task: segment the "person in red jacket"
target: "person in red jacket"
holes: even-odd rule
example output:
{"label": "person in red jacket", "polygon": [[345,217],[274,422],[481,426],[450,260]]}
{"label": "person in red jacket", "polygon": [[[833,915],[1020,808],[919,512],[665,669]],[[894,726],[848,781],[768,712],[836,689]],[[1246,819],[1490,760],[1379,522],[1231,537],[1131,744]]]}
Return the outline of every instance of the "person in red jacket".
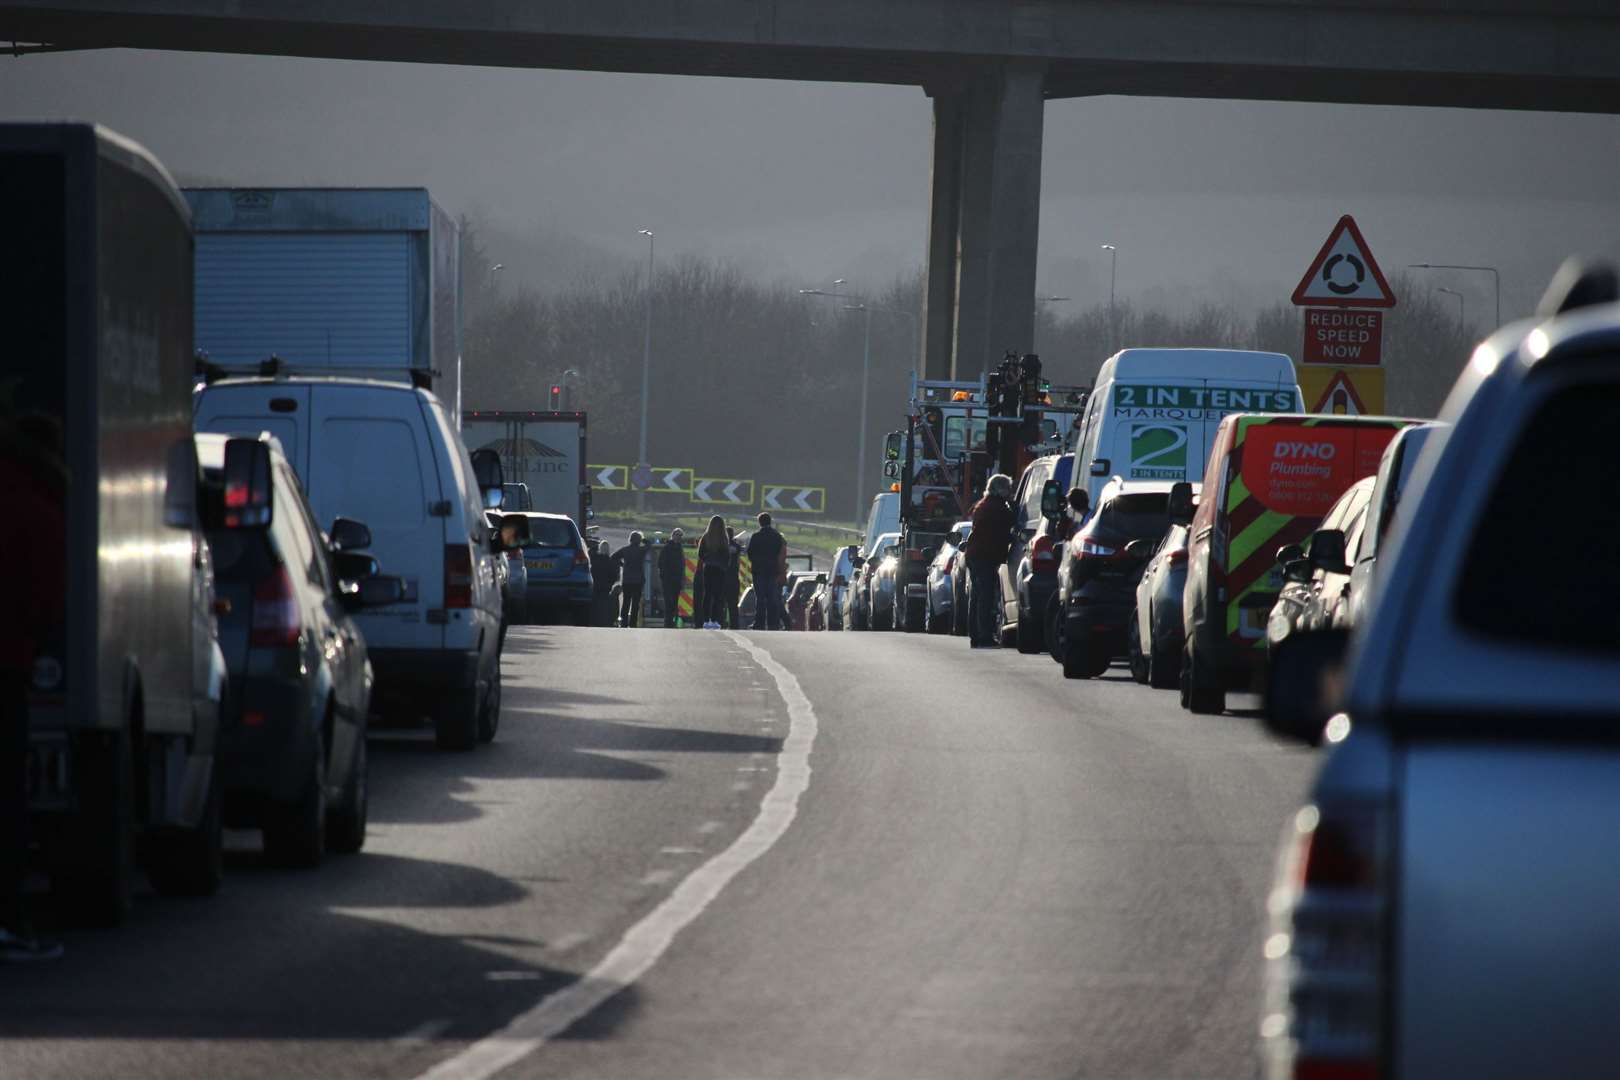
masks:
{"label": "person in red jacket", "polygon": [[1012,486],[1010,477],[999,473],[989,477],[984,495],[971,510],[972,530],[964,548],[969,574],[969,631],[971,648],[998,646],[993,606],[999,602],[999,567],[1007,560],[1015,517],[1009,502]]}

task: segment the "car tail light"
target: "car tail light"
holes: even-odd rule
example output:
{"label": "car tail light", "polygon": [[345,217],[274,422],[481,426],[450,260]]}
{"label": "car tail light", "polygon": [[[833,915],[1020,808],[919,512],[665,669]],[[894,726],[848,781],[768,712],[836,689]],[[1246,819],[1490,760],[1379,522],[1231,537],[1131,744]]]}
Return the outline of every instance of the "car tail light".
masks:
{"label": "car tail light", "polygon": [[576,549],[573,564],[575,568],[588,568],[590,564],[588,555],[582,550]]}
{"label": "car tail light", "polygon": [[1107,558],[1116,556],[1118,552],[1117,548],[1099,543],[1089,537],[1083,536],[1079,539],[1076,551],[1079,557]]}
{"label": "car tail light", "polygon": [[1288,828],[1270,906],[1273,930],[1266,942],[1267,976],[1262,1032],[1272,1080],[1377,1080],[1382,1074],[1384,985],[1385,981],[1384,913],[1389,886],[1390,811],[1382,804],[1360,801],[1334,801],[1302,809]]}
{"label": "car tail light", "polygon": [[1036,538],[1031,547],[1031,559],[1033,563],[1048,567],[1055,562],[1056,558],[1054,540],[1049,536],[1043,535]]}
{"label": "car tail light", "polygon": [[278,565],[254,588],[254,605],[250,633],[250,644],[257,647],[280,647],[297,645],[301,635],[301,619],[291,578],[285,566]]}
{"label": "car tail light", "polygon": [[1169,551],[1166,556],[1166,562],[1172,565],[1177,565],[1184,564],[1187,559],[1187,550],[1184,548],[1177,548]]}
{"label": "car tail light", "polygon": [[446,544],[444,572],[445,576],[445,608],[470,608],[472,604],[473,582],[473,565],[470,544]]}

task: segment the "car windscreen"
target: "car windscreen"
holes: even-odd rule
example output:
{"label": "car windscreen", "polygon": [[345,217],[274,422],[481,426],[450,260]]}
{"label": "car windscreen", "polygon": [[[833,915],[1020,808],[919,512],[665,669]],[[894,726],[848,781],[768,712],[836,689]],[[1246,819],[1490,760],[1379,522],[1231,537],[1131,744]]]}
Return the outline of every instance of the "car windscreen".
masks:
{"label": "car windscreen", "polygon": [[576,533],[571,522],[565,519],[547,518],[529,518],[530,538],[523,546],[531,547],[572,548],[576,545]]}
{"label": "car windscreen", "polygon": [[806,600],[815,592],[817,585],[813,578],[799,581],[795,587],[793,594],[793,598],[799,600]]}
{"label": "car windscreen", "polygon": [[1098,512],[1095,531],[1126,540],[1144,539],[1155,540],[1161,538],[1169,527],[1168,508],[1168,493],[1164,492],[1122,494],[1104,503]]}

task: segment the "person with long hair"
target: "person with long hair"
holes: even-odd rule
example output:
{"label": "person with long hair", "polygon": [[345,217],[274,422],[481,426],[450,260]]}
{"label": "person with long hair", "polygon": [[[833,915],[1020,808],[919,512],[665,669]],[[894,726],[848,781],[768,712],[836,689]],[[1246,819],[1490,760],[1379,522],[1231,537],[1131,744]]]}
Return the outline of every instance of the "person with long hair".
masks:
{"label": "person with long hair", "polygon": [[720,628],[726,616],[726,592],[725,577],[730,563],[731,545],[722,516],[713,515],[699,543],[698,559],[703,577],[703,627],[708,628]]}

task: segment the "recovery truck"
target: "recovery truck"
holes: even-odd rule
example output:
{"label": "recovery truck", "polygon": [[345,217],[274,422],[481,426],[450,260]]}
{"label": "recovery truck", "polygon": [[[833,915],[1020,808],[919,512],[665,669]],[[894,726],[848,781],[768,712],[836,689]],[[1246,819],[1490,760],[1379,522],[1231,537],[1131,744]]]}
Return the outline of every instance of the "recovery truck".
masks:
{"label": "recovery truck", "polygon": [[1068,430],[1084,409],[1089,388],[1078,386],[1055,387],[1043,378],[1039,355],[1008,353],[998,368],[973,381],[923,380],[913,372],[904,428],[888,434],[885,441],[885,474],[899,493],[902,552],[896,585],[896,629],[921,630],[925,602],[928,553],[942,542],[952,523],[967,518],[991,474],[1000,471],[1016,479],[1035,457],[1061,452]]}
{"label": "recovery truck", "polygon": [[[0,465],[13,519],[6,528],[6,595],[15,602],[4,637],[8,677],[22,676],[27,703],[26,794],[32,836],[61,911],[82,922],[113,925],[127,915],[137,861],[162,893],[210,893],[221,878],[219,792],[214,756],[225,670],[216,639],[209,556],[198,515],[199,472],[191,428],[193,237],[187,205],[160,164],[134,143],[88,124],[0,124],[0,194],[10,273],[0,303],[9,341],[0,361]],[[19,776],[0,777],[14,798]]]}
{"label": "recovery truck", "polygon": [[462,434],[469,451],[491,449],[501,458],[505,477],[510,483],[526,485],[530,511],[567,515],[573,519],[584,536],[591,517],[591,492],[586,475],[587,416],[583,411],[487,411],[473,410],[462,413]]}

